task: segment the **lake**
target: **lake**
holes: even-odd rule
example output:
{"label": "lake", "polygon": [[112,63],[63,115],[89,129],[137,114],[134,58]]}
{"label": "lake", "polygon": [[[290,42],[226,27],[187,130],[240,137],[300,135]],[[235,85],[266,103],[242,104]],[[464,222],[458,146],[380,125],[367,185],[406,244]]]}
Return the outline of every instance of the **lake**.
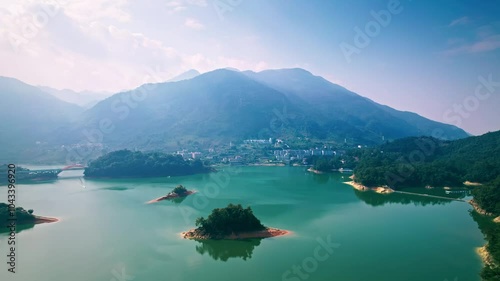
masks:
{"label": "lake", "polygon": [[[305,172],[305,167],[223,167],[218,173],[182,177],[110,180],[82,180],[76,171],[63,172],[63,178],[50,182],[17,186],[17,206],[35,210],[35,214],[60,218],[58,223],[35,225],[17,233],[17,262],[15,274],[7,272],[7,233],[0,234],[0,270],[0,280],[39,281],[70,281],[238,280],[331,280],[354,281],[360,280],[409,281],[478,280],[482,264],[474,249],[485,244],[482,235],[469,213],[471,206],[467,203],[400,194],[382,195],[371,192],[362,193],[345,184],[348,174],[317,175]],[[195,218],[206,216],[215,208],[228,206],[229,202],[251,207],[264,225],[293,231],[292,235],[261,240],[200,242],[182,239],[179,234],[194,227]],[[199,192],[181,201],[164,201],[149,205],[143,203],[167,193],[179,183]],[[6,202],[7,188],[4,184],[0,189],[0,201]]]}

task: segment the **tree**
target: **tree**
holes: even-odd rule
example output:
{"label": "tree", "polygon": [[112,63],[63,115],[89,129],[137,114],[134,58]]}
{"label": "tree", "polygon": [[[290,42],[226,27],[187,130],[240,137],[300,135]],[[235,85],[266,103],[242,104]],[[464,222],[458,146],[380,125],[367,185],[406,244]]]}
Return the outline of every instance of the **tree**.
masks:
{"label": "tree", "polygon": [[181,195],[186,193],[189,191],[182,185],[178,185],[178,186],[174,188],[172,192],[176,194]]}

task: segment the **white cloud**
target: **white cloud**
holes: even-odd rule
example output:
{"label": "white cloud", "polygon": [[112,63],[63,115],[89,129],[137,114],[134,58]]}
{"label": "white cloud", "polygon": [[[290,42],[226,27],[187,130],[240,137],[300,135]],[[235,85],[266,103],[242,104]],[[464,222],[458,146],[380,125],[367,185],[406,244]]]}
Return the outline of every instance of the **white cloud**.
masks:
{"label": "white cloud", "polygon": [[448,26],[451,27],[455,26],[468,24],[470,21],[470,19],[466,16],[459,18],[452,21]]}
{"label": "white cloud", "polygon": [[187,18],[184,23],[185,26],[189,28],[197,30],[201,30],[205,28],[205,26],[196,19],[192,18]]}
{"label": "white cloud", "polygon": [[[495,49],[500,49],[500,34],[496,33],[493,27],[488,25],[479,27],[475,31],[475,40],[467,42],[463,39],[459,41],[456,39],[453,40],[456,46],[444,52],[445,55],[449,55],[470,54],[487,52],[497,50]],[[461,42],[463,44],[457,44]]]}
{"label": "white cloud", "polygon": [[206,0],[170,0],[165,3],[165,6],[170,14],[175,13],[182,11],[187,10],[189,6],[205,7],[208,5]]}
{"label": "white cloud", "polygon": [[[53,0],[60,2],[60,6],[44,6],[28,0],[19,0],[14,8],[0,0],[0,75],[14,77],[31,84],[79,90],[115,91],[133,88],[147,82],[159,82],[167,80],[179,73],[191,69],[195,69],[204,72],[219,68],[230,67],[241,69],[261,70],[267,67],[267,63],[263,61],[254,61],[226,55],[222,56],[216,55],[222,51],[215,48],[204,48],[202,52],[185,51],[182,44],[178,44],[177,37],[154,38],[164,33],[156,33],[157,26],[144,27],[137,24],[132,17],[141,15],[128,13],[128,4],[126,0],[107,0],[85,1]],[[203,29],[203,24],[196,19],[172,16],[167,22],[174,26],[184,24],[190,28]],[[167,2],[170,7],[176,8],[192,6],[201,7],[207,6],[207,1],[186,1],[179,0]],[[33,21],[33,16],[37,13],[45,14],[47,20],[41,24]],[[12,36],[21,40],[16,50],[12,45]],[[184,38],[180,34],[179,41],[194,42],[189,38]],[[214,45],[221,43],[214,39]],[[33,30],[26,28],[35,26]]]}

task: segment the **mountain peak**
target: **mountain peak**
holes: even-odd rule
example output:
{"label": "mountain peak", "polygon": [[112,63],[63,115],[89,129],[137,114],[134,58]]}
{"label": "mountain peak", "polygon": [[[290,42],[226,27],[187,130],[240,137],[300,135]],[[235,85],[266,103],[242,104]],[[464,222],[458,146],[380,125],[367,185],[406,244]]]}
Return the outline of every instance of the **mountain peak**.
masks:
{"label": "mountain peak", "polygon": [[178,75],[168,80],[167,82],[176,82],[184,80],[188,80],[200,75],[200,72],[194,69],[191,69]]}

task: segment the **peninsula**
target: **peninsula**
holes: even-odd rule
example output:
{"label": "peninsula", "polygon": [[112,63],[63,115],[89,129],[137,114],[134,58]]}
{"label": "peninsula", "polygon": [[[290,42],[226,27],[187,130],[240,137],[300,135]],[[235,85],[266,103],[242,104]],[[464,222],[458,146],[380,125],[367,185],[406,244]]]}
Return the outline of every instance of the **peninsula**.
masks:
{"label": "peninsula", "polygon": [[55,218],[40,216],[33,215],[33,210],[29,209],[28,211],[21,207],[15,207],[15,209],[11,208],[8,204],[4,203],[0,203],[0,220],[4,221],[6,222],[15,217],[17,225],[30,225],[46,223],[58,222],[60,219]]}
{"label": "peninsula", "polygon": [[250,207],[244,208],[240,205],[229,204],[227,207],[214,209],[207,219],[201,217],[196,220],[196,224],[197,228],[188,231],[181,234],[183,238],[188,239],[202,240],[209,239],[227,239],[231,240],[255,238],[265,238],[286,235],[290,234],[290,231],[267,227],[261,224],[260,220],[255,217]]}

